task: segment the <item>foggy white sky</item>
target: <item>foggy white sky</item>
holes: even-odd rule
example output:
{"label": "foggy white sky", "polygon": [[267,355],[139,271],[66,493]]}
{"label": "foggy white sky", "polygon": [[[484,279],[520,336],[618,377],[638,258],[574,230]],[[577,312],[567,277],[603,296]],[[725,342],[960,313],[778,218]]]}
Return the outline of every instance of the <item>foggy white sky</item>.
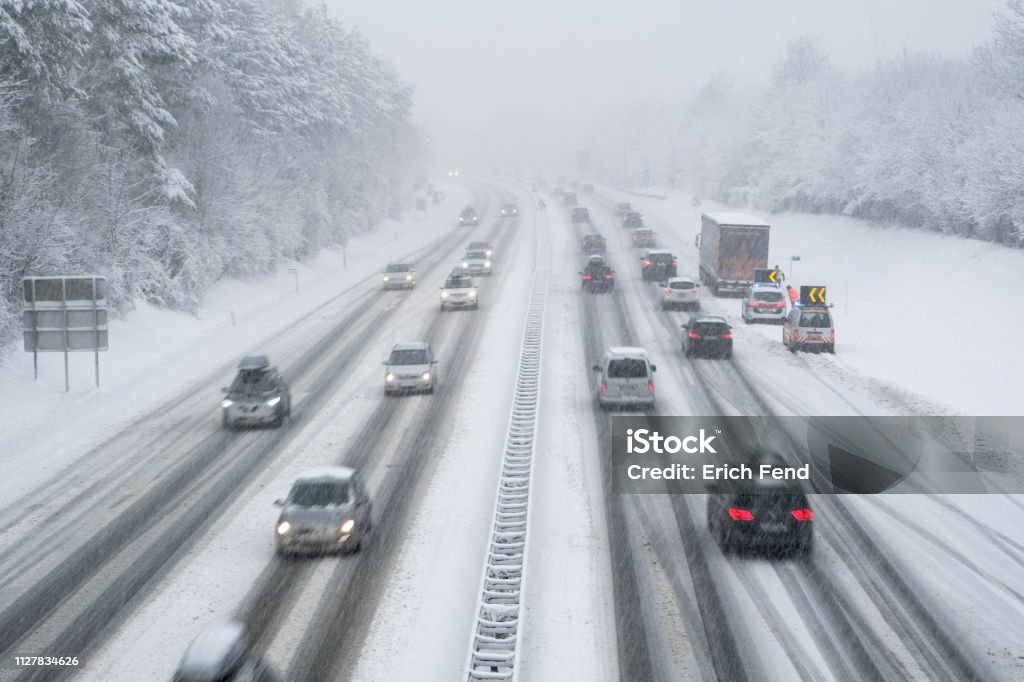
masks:
{"label": "foggy white sky", "polygon": [[432,135],[437,164],[495,168],[521,151],[531,139],[540,147],[572,146],[574,136],[609,109],[625,101],[679,99],[719,70],[728,72],[738,84],[762,84],[789,39],[804,33],[817,37],[841,67],[863,66],[906,49],[962,54],[989,37],[993,12],[1006,5],[1004,0],[637,0],[629,3],[606,0],[515,0],[506,3],[483,0],[325,0],[330,11],[347,25],[359,27],[375,52],[387,56],[407,81],[417,85],[415,118]]}

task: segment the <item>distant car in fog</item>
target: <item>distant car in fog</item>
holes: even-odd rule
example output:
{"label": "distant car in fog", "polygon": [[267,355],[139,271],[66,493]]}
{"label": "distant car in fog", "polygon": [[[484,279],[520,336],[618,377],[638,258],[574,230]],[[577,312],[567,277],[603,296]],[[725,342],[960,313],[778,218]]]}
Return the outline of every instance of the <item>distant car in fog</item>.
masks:
{"label": "distant car in fog", "polygon": [[665,281],[670,278],[677,276],[677,261],[673,254],[669,251],[661,249],[662,250],[650,250],[642,260],[642,278],[646,281]]}
{"label": "distant car in fog", "polygon": [[451,170],[447,173],[449,177],[457,177],[459,174],[457,170]]}
{"label": "distant car in fog", "polygon": [[275,502],[282,509],[275,530],[276,548],[277,554],[349,552],[358,551],[371,528],[371,501],[359,473],[349,467],[329,466],[310,470],[302,474],[294,483],[286,498]]}
{"label": "distant car in fog", "polygon": [[457,272],[451,273],[441,288],[441,296],[440,308],[442,312],[455,308],[466,308],[475,310],[479,307],[478,292],[473,280],[469,275],[464,274],[460,267]]}
{"label": "distant car in fog", "polygon": [[574,207],[578,205],[578,200],[576,192],[566,192],[562,197],[564,204],[568,207]]}
{"label": "distant car in fog", "polygon": [[591,222],[589,211],[587,207],[580,206],[571,208],[571,223],[587,223]]}
{"label": "distant car in fog", "polygon": [[557,185],[552,191],[553,196],[560,198],[564,197],[565,191],[563,187]]}
{"label": "distant car in fog", "polygon": [[502,207],[501,212],[502,217],[514,217],[518,216],[518,209],[516,205],[512,204],[507,204]]}
{"label": "distant car in fog", "polygon": [[463,268],[466,273],[472,275],[482,275],[491,276],[493,264],[485,250],[472,250],[466,252],[463,259]]}
{"label": "distant car in fog", "polygon": [[269,424],[276,427],[281,426],[285,417],[291,415],[291,397],[290,390],[280,371],[271,365],[266,355],[246,356],[240,361],[235,378],[230,386],[223,389],[225,396],[221,401],[222,427],[230,429],[240,426]]}
{"label": "distant car in fog", "polygon": [[416,274],[414,269],[411,264],[405,263],[389,263],[386,266],[382,275],[382,288],[386,290],[391,289],[411,289],[415,287],[416,281]]}
{"label": "distant car in fog", "polygon": [[473,241],[468,244],[466,248],[467,251],[484,251],[488,258],[494,259],[494,250],[493,246],[490,242],[482,241]]}
{"label": "distant car in fog", "polygon": [[588,234],[583,237],[582,246],[584,253],[592,253],[597,254],[604,253],[607,247],[605,238],[599,234],[594,233],[592,234]]}
{"label": "distant car in fog", "polygon": [[636,228],[631,231],[631,239],[632,247],[638,248],[642,247],[646,248],[655,247],[657,243],[656,235],[652,229],[644,227],[642,228]]}
{"label": "distant car in fog", "polygon": [[468,206],[461,211],[459,218],[459,224],[462,226],[469,225],[474,226],[479,224],[479,217],[475,210],[472,207]]}
{"label": "distant car in fog", "polygon": [[652,364],[645,349],[638,347],[610,347],[601,360],[593,369],[598,376],[596,390],[597,402],[602,409],[613,407],[627,408],[634,407],[653,409],[655,405],[655,388],[653,378],[656,366]]}
{"label": "distant car in fog", "polygon": [[643,217],[641,213],[634,211],[627,211],[622,218],[622,226],[628,228],[639,228],[644,226]]}
{"label": "distant car in fog", "polygon": [[808,554],[813,548],[813,512],[804,493],[782,481],[743,487],[734,493],[710,492],[707,496],[707,521],[709,530],[724,553],[742,550],[770,550]]}
{"label": "distant car in fog", "polygon": [[382,363],[386,366],[384,381],[385,395],[419,392],[433,393],[437,383],[437,361],[429,343],[421,341],[395,343],[387,360]]}
{"label": "distant car in fog", "polygon": [[663,283],[661,298],[661,309],[679,308],[696,310],[700,310],[700,288],[693,279],[685,277],[673,277]]}
{"label": "distant car in fog", "polygon": [[625,215],[633,210],[631,203],[627,202],[621,202],[616,205],[615,215],[620,218],[624,218]]}
{"label": "distant car in fog", "polygon": [[271,668],[251,652],[249,634],[245,625],[235,620],[206,626],[188,646],[172,678],[173,682],[277,682],[278,678]]}

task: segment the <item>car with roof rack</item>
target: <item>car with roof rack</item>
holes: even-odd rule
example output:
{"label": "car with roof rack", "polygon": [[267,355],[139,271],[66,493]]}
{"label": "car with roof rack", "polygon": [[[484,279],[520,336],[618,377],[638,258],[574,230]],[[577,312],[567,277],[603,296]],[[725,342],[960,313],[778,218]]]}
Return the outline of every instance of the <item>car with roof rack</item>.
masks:
{"label": "car with roof rack", "polygon": [[225,395],[221,402],[222,424],[223,428],[232,429],[241,426],[253,426],[269,424],[275,427],[281,426],[285,418],[291,414],[292,401],[289,387],[280,371],[271,365],[268,356],[264,355],[245,356],[239,363],[235,378],[229,386],[222,389]]}

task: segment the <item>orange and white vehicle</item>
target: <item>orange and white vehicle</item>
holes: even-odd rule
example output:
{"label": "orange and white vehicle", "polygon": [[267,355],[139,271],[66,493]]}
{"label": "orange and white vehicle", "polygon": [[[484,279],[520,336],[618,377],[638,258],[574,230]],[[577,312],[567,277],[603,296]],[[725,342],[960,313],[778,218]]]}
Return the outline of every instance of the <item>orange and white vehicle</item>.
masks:
{"label": "orange and white vehicle", "polygon": [[788,314],[783,324],[783,343],[790,351],[795,353],[799,350],[815,352],[825,351],[831,353],[835,353],[835,342],[836,338],[833,318],[828,305],[814,304],[810,305],[797,303]]}

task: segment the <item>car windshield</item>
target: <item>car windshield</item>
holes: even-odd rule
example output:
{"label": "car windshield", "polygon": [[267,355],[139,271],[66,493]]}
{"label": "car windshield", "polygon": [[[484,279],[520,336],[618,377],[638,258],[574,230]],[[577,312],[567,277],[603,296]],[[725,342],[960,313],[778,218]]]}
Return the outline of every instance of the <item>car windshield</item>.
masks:
{"label": "car windshield", "polygon": [[323,507],[331,505],[342,505],[350,502],[351,486],[350,481],[319,481],[315,482],[299,482],[292,487],[287,502],[293,505],[304,507]]}
{"label": "car windshield", "polygon": [[639,229],[635,231],[635,235],[642,237],[648,237],[652,234],[652,230],[648,229]]}
{"label": "car windshield", "polygon": [[485,250],[490,248],[489,244],[481,242],[474,242],[469,245],[469,251],[477,250],[481,250],[481,249]]}
{"label": "car windshield", "polygon": [[666,264],[670,263],[675,260],[673,254],[657,253],[655,254],[649,254],[648,259],[654,263],[661,264]]}
{"label": "car windshield", "polygon": [[407,264],[397,264],[393,263],[387,265],[385,272],[392,273],[397,273],[406,272],[410,270],[410,266]]}
{"label": "car windshield", "polygon": [[755,291],[751,300],[765,302],[779,302],[783,301],[783,296],[781,292],[775,291]]}
{"label": "car windshield", "polygon": [[275,390],[277,386],[276,376],[273,370],[267,369],[261,369],[257,370],[240,370],[236,376],[230,388],[230,392],[235,393],[260,393]]}
{"label": "car windshield", "polygon": [[474,210],[470,208],[465,208],[467,209],[463,209],[462,214],[465,215],[472,215],[474,214]]}
{"label": "car windshield", "polygon": [[728,326],[722,323],[712,322],[702,322],[694,325],[694,331],[702,336],[721,336],[727,333],[729,330]]}
{"label": "car windshield", "polygon": [[427,364],[427,354],[425,349],[398,349],[392,351],[389,360],[389,365],[418,365]]}
{"label": "car windshield", "polygon": [[486,259],[486,251],[473,251],[467,253],[466,256],[467,259]]}
{"label": "car windshield", "polygon": [[799,326],[807,328],[827,328],[831,327],[831,318],[829,313],[825,312],[806,312],[801,315]]}
{"label": "car windshield", "polygon": [[647,377],[647,364],[645,360],[637,358],[617,358],[609,361],[607,373],[609,378],[642,378]]}
{"label": "car windshield", "polygon": [[446,283],[445,288],[470,288],[473,286],[471,277],[450,277]]}
{"label": "car windshield", "polygon": [[695,288],[695,284],[693,282],[685,281],[675,281],[670,283],[670,288],[676,290],[690,290]]}

